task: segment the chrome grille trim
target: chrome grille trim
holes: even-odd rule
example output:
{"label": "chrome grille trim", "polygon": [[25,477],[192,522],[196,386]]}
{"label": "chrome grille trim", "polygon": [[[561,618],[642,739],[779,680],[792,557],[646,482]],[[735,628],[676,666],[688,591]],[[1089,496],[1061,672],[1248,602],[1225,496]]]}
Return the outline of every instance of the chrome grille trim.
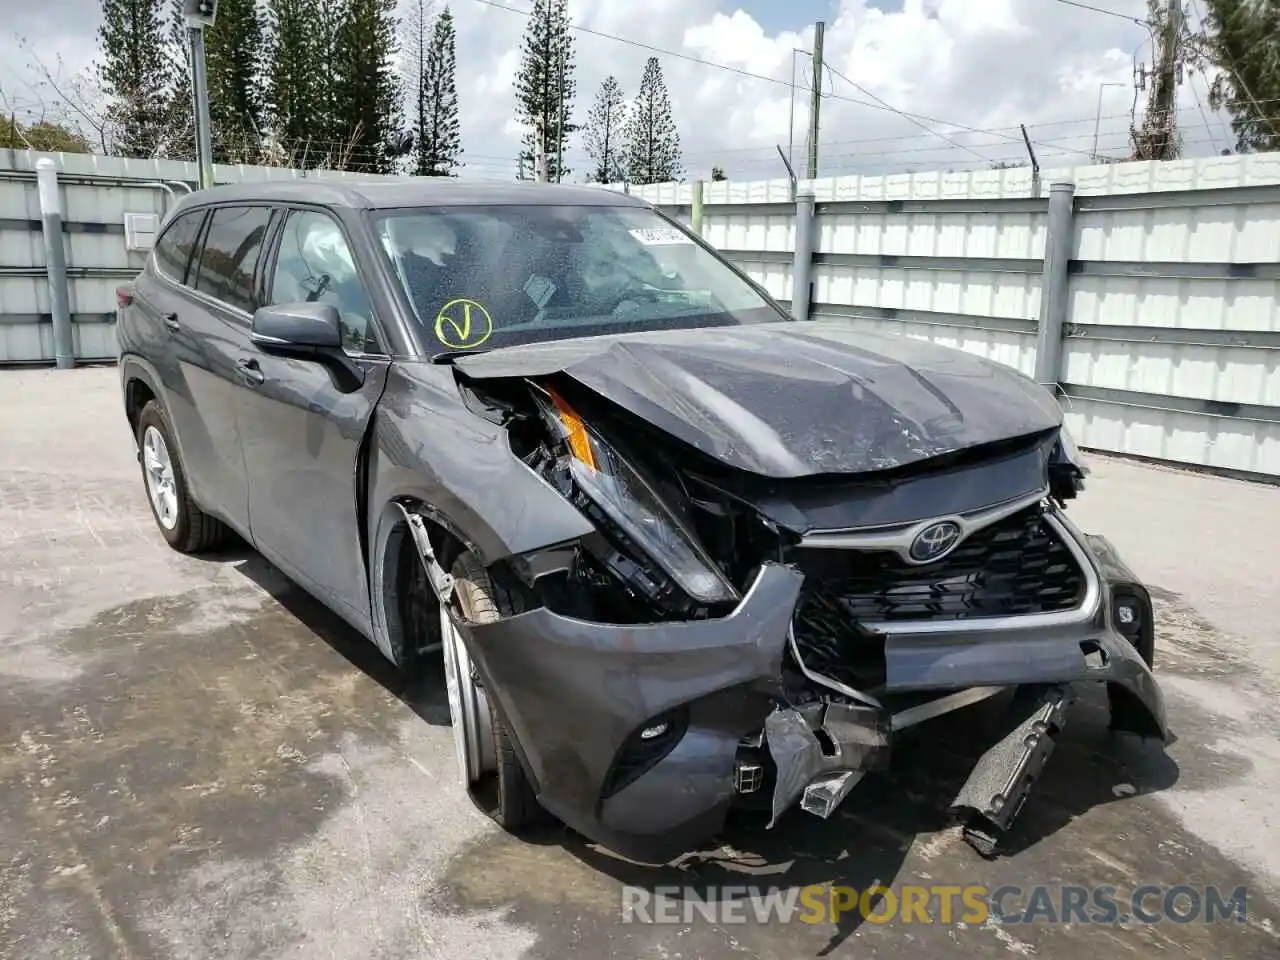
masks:
{"label": "chrome grille trim", "polygon": [[906,561],[915,564],[909,553],[912,542],[925,528],[941,522],[949,521],[955,523],[961,530],[956,547],[972,534],[1004,519],[1044,499],[1048,493],[1048,486],[1038,491],[967,513],[926,518],[905,524],[836,530],[813,531],[802,537],[799,546],[805,548],[871,551],[892,551]]}
{"label": "chrome grille trim", "polygon": [[1080,623],[1091,619],[1096,613],[1101,600],[1102,588],[1098,573],[1075,533],[1054,507],[1045,509],[1044,520],[1066,547],[1079,567],[1085,583],[1084,595],[1079,605],[1067,610],[1044,613],[934,621],[925,620],[915,621],[861,622],[863,627],[889,637],[897,636],[956,634],[997,631],[1030,630]]}

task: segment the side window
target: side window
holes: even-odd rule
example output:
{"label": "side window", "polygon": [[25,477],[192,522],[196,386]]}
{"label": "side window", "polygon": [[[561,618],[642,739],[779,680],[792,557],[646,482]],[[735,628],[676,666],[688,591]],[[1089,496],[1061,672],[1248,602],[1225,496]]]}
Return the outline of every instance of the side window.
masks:
{"label": "side window", "polygon": [[197,289],[229,305],[250,312],[255,308],[253,279],[255,266],[270,222],[271,208],[264,206],[215,208],[201,252],[199,266],[194,285]]}
{"label": "side window", "polygon": [[183,214],[170,223],[156,243],[154,250],[155,263],[158,270],[167,277],[180,283],[185,283],[187,267],[205,211],[203,208]]}
{"label": "side window", "polygon": [[313,211],[294,210],[288,216],[281,237],[275,269],[269,288],[270,304],[317,302],[335,305],[341,316],[344,349],[351,353],[378,352],[376,333],[371,322],[372,310],[366,289],[358,274],[351,251],[338,223],[329,215]]}

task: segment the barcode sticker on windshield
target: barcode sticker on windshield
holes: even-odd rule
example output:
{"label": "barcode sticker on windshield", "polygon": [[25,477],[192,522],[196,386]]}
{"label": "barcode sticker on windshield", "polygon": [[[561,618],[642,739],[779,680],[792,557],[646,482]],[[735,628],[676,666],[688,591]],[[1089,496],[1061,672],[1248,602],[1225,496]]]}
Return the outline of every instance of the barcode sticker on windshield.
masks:
{"label": "barcode sticker on windshield", "polygon": [[629,231],[636,240],[645,245],[656,245],[693,244],[692,240],[684,234],[674,228],[642,228]]}

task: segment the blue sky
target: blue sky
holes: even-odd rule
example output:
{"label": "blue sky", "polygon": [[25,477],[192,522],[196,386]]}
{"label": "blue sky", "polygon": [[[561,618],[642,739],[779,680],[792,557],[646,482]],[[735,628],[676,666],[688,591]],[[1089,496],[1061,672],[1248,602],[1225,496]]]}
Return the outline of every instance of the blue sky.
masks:
{"label": "blue sky", "polygon": [[778,32],[782,30],[798,30],[803,26],[814,22],[825,17],[829,18],[834,6],[831,0],[740,0],[735,6],[739,6],[752,15],[768,32]]}
{"label": "blue sky", "polygon": [[[767,31],[798,30],[820,19],[825,19],[828,23],[834,19],[837,3],[832,0],[737,0],[731,3],[723,3],[721,7],[740,7],[753,16]],[[889,10],[902,7],[902,0],[871,0],[868,6]]]}

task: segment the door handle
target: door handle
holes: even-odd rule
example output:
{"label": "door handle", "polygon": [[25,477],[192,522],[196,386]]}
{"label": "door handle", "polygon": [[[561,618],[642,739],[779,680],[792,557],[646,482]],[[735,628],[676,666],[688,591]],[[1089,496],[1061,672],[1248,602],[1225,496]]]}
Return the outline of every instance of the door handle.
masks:
{"label": "door handle", "polygon": [[163,315],[163,321],[166,327],[171,331],[178,331],[180,328],[180,324],[178,318],[178,314],[174,312]]}
{"label": "door handle", "polygon": [[238,374],[247,385],[256,386],[265,382],[265,375],[260,368],[258,361],[252,358],[241,358],[236,365]]}

